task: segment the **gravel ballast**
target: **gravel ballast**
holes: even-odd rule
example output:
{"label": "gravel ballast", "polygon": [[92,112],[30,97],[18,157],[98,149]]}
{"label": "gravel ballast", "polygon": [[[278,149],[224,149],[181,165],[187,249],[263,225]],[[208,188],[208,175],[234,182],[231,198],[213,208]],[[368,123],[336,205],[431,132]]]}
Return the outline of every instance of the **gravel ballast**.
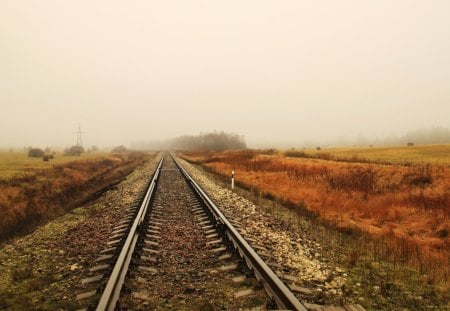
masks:
{"label": "gravel ballast", "polygon": [[252,202],[229,189],[220,186],[210,178],[210,174],[181,159],[179,160],[189,173],[201,186],[215,202],[228,218],[234,219],[241,227],[240,233],[247,239],[263,246],[267,251],[268,255],[265,259],[276,273],[296,294],[301,302],[315,304],[341,304],[345,285],[347,280],[347,273],[332,260],[322,256],[322,246],[302,230],[288,230],[285,224],[271,215],[263,212]]}

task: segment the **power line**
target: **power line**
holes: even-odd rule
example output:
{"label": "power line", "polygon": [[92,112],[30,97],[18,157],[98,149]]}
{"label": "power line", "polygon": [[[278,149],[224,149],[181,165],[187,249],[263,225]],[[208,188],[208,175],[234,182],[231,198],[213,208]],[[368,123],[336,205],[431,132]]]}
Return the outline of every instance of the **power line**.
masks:
{"label": "power line", "polygon": [[83,147],[82,134],[87,132],[82,132],[81,130],[81,126],[82,125],[78,124],[78,131],[73,133],[76,134],[77,134],[77,139],[76,146]]}

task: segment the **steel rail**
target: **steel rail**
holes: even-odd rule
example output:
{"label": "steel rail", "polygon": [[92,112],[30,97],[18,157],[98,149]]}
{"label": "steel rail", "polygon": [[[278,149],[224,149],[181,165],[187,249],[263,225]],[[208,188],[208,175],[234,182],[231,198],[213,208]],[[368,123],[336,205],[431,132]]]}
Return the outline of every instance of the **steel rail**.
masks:
{"label": "steel rail", "polygon": [[96,308],[96,310],[101,311],[107,310],[111,311],[115,309],[128,269],[139,235],[139,229],[147,213],[150,201],[155,191],[156,186],[160,173],[164,158],[163,154],[149,185],[142,203],[140,207],[119,255],[106,285]]}
{"label": "steel rail", "polygon": [[192,188],[199,196],[216,220],[216,224],[224,229],[227,236],[242,257],[246,262],[249,268],[253,270],[257,278],[262,281],[265,289],[269,296],[273,298],[279,308],[284,309],[292,310],[307,311],[306,307],[302,304],[257,253],[253,249],[248,243],[232,225],[214,203],[194,180],[190,176],[172,153],[171,155],[174,161]]}

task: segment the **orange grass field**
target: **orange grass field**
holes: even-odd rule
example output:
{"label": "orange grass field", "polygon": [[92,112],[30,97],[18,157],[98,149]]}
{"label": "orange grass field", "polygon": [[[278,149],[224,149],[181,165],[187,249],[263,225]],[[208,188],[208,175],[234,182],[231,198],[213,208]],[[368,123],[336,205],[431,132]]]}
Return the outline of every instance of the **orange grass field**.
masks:
{"label": "orange grass field", "polygon": [[0,242],[6,239],[28,231],[43,223],[67,212],[96,192],[122,178],[137,166],[142,163],[147,156],[139,153],[126,153],[124,154],[106,154],[77,157],[77,162],[72,158],[61,159],[51,163],[26,158],[24,154],[14,158],[14,154],[4,155],[0,159],[4,160],[0,165],[0,172],[7,172],[0,176]]}
{"label": "orange grass field", "polygon": [[200,164],[224,176],[229,176],[232,170],[236,171],[235,180],[244,187],[254,189],[282,201],[292,203],[313,212],[335,226],[349,230],[356,229],[382,239],[383,243],[393,244],[390,250],[400,249],[399,254],[408,256],[408,261],[422,265],[424,260],[430,260],[442,266],[446,276],[449,272],[450,238],[450,168],[448,164],[417,164],[401,165],[397,164],[385,165],[370,163],[362,163],[306,158],[289,157],[282,153],[257,151],[231,151],[227,152],[196,152],[184,153],[183,157],[191,162]]}

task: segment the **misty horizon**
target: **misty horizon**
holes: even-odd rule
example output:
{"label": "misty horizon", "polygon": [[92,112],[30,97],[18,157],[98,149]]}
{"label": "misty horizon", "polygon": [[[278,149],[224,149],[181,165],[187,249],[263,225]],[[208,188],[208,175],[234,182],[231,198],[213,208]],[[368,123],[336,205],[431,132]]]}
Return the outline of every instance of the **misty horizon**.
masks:
{"label": "misty horizon", "polygon": [[309,144],[354,144],[359,142],[382,141],[390,137],[402,137],[417,129],[448,128],[450,124],[450,2],[390,1],[364,2],[354,0],[317,2],[229,1],[222,3],[199,1],[136,1],[126,4],[112,0],[106,5],[97,0],[73,2],[16,0],[0,2],[0,110],[2,114],[0,148],[45,147],[67,147],[75,144],[77,127],[81,123],[84,145],[102,147],[162,141],[179,136],[219,131],[244,135],[248,147],[297,147]]}
{"label": "misty horizon", "polygon": [[[395,135],[380,137],[369,137],[361,136],[350,138],[346,137],[342,137],[332,140],[314,141],[308,140],[301,142],[278,141],[274,142],[267,141],[257,142],[247,142],[244,135],[240,135],[236,133],[220,131],[202,132],[195,134],[185,134],[164,139],[149,141],[133,141],[127,144],[120,143],[108,145],[99,145],[98,142],[92,143],[84,138],[82,145],[86,150],[97,149],[109,150],[119,146],[123,146],[135,150],[150,150],[195,149],[195,146],[186,142],[179,144],[175,142],[186,139],[201,139],[201,136],[208,136],[213,137],[217,135],[224,135],[228,137],[236,137],[244,146],[231,148],[232,149],[240,149],[244,148],[255,149],[271,149],[269,148],[292,149],[312,148],[321,147],[327,148],[344,147],[368,147],[403,146],[408,143],[412,143],[416,145],[425,145],[450,144],[450,129],[443,127],[434,127],[428,129],[424,128],[411,131],[399,136]],[[39,148],[43,149],[48,148],[55,151],[61,151],[72,146],[78,145],[78,141],[74,141],[65,145],[54,145],[44,144],[40,145],[4,146],[0,146],[0,150],[25,151],[31,148]],[[188,146],[186,149],[181,146]]]}

